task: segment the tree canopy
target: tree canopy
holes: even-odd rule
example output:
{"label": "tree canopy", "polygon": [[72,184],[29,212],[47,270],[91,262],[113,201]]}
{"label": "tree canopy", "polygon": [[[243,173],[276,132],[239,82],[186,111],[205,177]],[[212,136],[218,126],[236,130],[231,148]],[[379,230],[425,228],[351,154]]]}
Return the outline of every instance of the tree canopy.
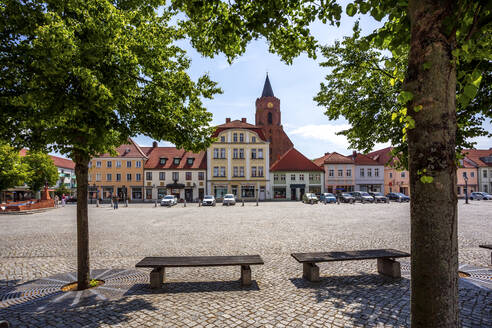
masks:
{"label": "tree canopy", "polygon": [[26,178],[26,165],[21,160],[18,150],[9,145],[5,143],[0,143],[0,191],[17,186],[23,185]]}
{"label": "tree canopy", "polygon": [[22,162],[25,163],[26,171],[26,177],[25,182],[33,193],[40,191],[45,185],[52,186],[56,184],[59,178],[58,170],[54,163],[52,158],[45,153],[39,152],[34,152],[28,151],[26,155],[22,158]]}

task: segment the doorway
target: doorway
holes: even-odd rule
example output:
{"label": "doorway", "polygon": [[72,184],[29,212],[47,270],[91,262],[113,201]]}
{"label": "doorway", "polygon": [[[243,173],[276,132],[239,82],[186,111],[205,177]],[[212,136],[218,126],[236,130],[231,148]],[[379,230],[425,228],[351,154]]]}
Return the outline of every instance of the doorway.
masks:
{"label": "doorway", "polygon": [[193,200],[193,189],[185,189],[185,200],[188,202],[192,202]]}

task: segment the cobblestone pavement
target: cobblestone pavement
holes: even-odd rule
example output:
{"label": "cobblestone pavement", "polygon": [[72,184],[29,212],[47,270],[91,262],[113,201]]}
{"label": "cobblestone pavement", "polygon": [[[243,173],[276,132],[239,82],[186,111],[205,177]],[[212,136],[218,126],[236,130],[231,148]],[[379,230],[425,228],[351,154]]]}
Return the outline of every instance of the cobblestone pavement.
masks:
{"label": "cobblestone pavement", "polygon": [[[162,290],[152,291],[140,277],[117,297],[102,298],[89,303],[55,309],[45,306],[28,309],[13,305],[0,308],[0,320],[9,320],[14,327],[265,327],[350,327],[354,326],[409,327],[409,275],[404,272],[402,279],[394,280],[377,275],[375,260],[325,263],[320,265],[321,283],[309,283],[302,279],[302,266],[289,256],[291,252],[392,248],[408,252],[410,247],[409,204],[307,205],[289,202],[277,203],[268,202],[256,207],[254,203],[229,207],[199,207],[195,204],[179,205],[170,208],[154,207],[150,204],[132,205],[114,211],[108,206],[89,209],[91,268],[104,275],[106,269],[128,269],[148,277],[149,270],[136,271],[134,265],[145,256],[220,255],[261,254],[266,264],[262,266],[252,266],[253,287],[244,289],[239,286],[239,267],[203,268],[179,268],[166,270],[167,282]],[[76,235],[75,206],[67,207],[30,215],[0,215],[0,298],[30,285],[34,279],[53,277],[76,271]],[[459,201],[459,262],[469,268],[478,268],[490,273],[490,251],[478,248],[479,244],[492,242],[492,202],[480,201],[466,205]],[[460,285],[461,318],[464,327],[492,327],[492,290],[461,278]],[[402,269],[408,268],[408,260],[402,260]]]}

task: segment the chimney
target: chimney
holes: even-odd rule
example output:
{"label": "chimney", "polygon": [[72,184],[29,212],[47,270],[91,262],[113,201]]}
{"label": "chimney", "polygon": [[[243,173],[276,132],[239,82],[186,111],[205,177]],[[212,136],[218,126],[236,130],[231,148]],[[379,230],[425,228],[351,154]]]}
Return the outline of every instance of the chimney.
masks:
{"label": "chimney", "polygon": [[324,154],[326,156],[330,154],[331,153],[327,152]]}
{"label": "chimney", "polygon": [[355,160],[356,155],[357,157],[357,152],[354,150],[352,155]]}
{"label": "chimney", "polygon": [[224,122],[229,123],[231,122],[231,118],[226,118],[226,121]]}
{"label": "chimney", "polygon": [[241,122],[244,123],[246,123],[246,118],[241,118]]}
{"label": "chimney", "polygon": [[158,144],[157,141],[153,141],[152,147],[155,148],[159,145]]}

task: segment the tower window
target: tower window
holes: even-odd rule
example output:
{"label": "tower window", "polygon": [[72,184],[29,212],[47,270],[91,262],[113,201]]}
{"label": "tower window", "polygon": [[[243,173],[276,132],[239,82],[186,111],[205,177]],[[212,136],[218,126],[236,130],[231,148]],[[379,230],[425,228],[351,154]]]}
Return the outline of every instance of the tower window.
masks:
{"label": "tower window", "polygon": [[273,118],[272,117],[272,113],[270,112],[268,112],[268,124],[272,124]]}

